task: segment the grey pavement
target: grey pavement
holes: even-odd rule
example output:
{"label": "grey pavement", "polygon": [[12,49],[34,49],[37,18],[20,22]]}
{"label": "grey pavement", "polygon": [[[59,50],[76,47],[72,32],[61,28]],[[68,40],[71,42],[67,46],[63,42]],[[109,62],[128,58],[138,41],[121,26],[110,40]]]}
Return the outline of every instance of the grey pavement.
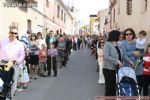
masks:
{"label": "grey pavement", "polygon": [[67,66],[62,69],[59,69],[58,72],[58,76],[56,77],[50,77],[42,78],[44,77],[39,77],[38,80],[33,80],[29,85],[28,89],[25,90],[21,92],[17,92],[16,95],[13,100],[95,100],[95,96],[105,95],[104,94],[104,86],[98,84],[98,72],[96,72],[96,61],[94,57],[90,55],[90,50],[86,49],[82,49],[84,50],[78,50],[72,53],[70,57],[70,61],[68,62]]}

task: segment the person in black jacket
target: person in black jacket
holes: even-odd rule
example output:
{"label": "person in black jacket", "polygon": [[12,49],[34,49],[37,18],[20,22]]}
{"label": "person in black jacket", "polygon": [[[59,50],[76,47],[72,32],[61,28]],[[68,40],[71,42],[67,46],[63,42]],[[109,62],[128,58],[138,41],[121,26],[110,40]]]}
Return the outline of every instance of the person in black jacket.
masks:
{"label": "person in black jacket", "polygon": [[46,34],[46,39],[45,39],[47,47],[48,50],[50,47],[49,43],[50,45],[50,34],[48,34],[50,33]]}

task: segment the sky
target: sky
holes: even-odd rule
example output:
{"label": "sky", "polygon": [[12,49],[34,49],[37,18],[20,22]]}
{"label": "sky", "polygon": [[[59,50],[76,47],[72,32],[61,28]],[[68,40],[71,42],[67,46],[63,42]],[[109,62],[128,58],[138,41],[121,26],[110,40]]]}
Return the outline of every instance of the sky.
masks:
{"label": "sky", "polygon": [[74,3],[74,5],[77,10],[77,16],[80,21],[81,19],[81,23],[84,24],[88,24],[89,22],[89,15],[92,14],[97,14],[99,10],[101,10],[107,8],[108,8],[108,0],[62,0],[66,3],[68,4],[66,5],[73,5]]}

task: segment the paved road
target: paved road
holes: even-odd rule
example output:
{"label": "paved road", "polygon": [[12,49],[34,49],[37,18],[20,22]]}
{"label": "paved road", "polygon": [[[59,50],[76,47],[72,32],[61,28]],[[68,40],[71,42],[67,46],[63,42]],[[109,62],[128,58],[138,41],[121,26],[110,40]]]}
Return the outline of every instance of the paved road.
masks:
{"label": "paved road", "polygon": [[43,78],[41,77],[37,80],[33,80],[27,89],[21,92],[17,92],[16,95],[13,100],[94,100],[95,96],[105,95],[104,94],[104,86],[98,85],[98,74],[96,71],[96,65],[95,58],[90,55],[90,51],[87,49],[83,49],[85,50],[79,50],[75,52],[72,53],[70,57],[70,60],[65,68],[61,69],[59,69],[58,76],[54,78],[55,77],[51,77]]}

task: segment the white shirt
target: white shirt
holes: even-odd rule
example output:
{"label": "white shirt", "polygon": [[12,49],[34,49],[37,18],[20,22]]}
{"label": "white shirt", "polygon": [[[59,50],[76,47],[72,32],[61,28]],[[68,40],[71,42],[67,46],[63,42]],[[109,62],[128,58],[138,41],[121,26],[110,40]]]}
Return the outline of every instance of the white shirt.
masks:
{"label": "white shirt", "polygon": [[5,40],[0,41],[0,59],[2,60],[6,60],[6,61],[10,60],[17,61],[17,63],[21,63],[24,59],[25,55],[24,47],[23,43],[17,40],[16,40],[12,42],[8,39],[3,39]]}
{"label": "white shirt", "polygon": [[103,62],[104,59],[103,54],[103,49],[99,48],[97,50],[98,58],[98,62]]}
{"label": "white shirt", "polygon": [[41,50],[42,46],[43,43],[46,47],[46,43],[45,39],[39,39],[37,40],[38,44],[38,46]]}
{"label": "white shirt", "polygon": [[140,39],[141,38],[137,38],[136,41],[136,48],[140,49],[144,49],[146,45],[146,38]]}

